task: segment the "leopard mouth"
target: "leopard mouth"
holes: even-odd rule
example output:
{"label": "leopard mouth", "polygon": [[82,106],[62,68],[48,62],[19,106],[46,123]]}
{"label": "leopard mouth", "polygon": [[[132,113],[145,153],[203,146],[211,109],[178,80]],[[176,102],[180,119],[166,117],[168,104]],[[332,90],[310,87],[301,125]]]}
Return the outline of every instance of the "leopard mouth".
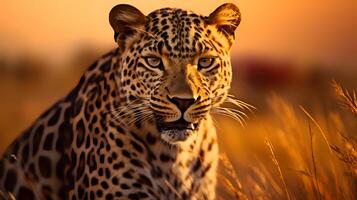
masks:
{"label": "leopard mouth", "polygon": [[161,131],[176,130],[189,130],[193,131],[197,129],[198,127],[198,123],[194,123],[188,122],[182,118],[176,121],[170,122],[159,122],[158,124],[158,128],[161,133]]}
{"label": "leopard mouth", "polygon": [[199,125],[199,123],[194,123],[188,122],[182,118],[178,120],[173,122],[159,122],[158,125],[158,129],[161,134],[161,138],[165,141],[171,143],[179,142],[180,141],[184,141],[193,133],[198,129]]}

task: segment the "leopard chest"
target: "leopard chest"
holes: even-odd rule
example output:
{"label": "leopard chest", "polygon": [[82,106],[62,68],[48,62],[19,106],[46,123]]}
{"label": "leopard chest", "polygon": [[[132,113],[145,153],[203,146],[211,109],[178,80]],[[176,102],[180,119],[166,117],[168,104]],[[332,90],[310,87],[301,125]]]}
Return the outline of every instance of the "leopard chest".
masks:
{"label": "leopard chest", "polygon": [[92,194],[96,197],[126,197],[139,195],[158,199],[179,199],[204,195],[215,196],[209,193],[214,192],[218,154],[218,147],[216,143],[216,132],[206,124],[199,130],[189,143],[181,146],[171,146],[162,142],[155,131],[155,127],[147,126],[140,129],[134,128],[130,130],[117,126],[110,126],[106,134],[98,138],[97,144],[85,150],[80,150],[77,168],[73,172],[73,176],[76,177],[74,194],[78,194],[81,199],[81,194],[85,195],[82,191],[86,190],[89,195]]}

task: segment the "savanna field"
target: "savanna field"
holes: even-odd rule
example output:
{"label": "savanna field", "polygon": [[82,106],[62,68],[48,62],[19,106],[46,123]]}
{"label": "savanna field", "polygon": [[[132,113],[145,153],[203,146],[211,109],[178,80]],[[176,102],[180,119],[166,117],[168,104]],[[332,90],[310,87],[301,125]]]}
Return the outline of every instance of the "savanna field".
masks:
{"label": "savanna field", "polygon": [[[356,149],[357,111],[357,101],[355,90],[356,81],[353,77],[355,72],[348,74],[337,71],[321,71],[306,64],[298,67],[275,60],[254,59],[250,58],[237,61],[233,60],[234,78],[232,85],[231,94],[250,105],[238,107],[227,102],[226,106],[240,115],[235,117],[215,115],[214,119],[218,130],[221,155],[221,160],[219,172],[218,199],[356,199],[357,191],[357,153]],[[78,53],[68,65],[74,67],[68,67],[60,73],[51,71],[41,59],[27,58],[20,59],[18,63],[3,63],[1,69],[0,90],[2,94],[0,106],[0,133],[1,141],[0,152],[2,153],[10,142],[27,127],[47,108],[58,99],[67,94],[76,83],[84,70],[91,62],[91,58],[99,57],[100,53],[86,50]]]}
{"label": "savanna field", "polygon": [[[230,93],[240,100],[239,104],[227,101],[224,105],[227,109],[224,115],[214,115],[220,146],[220,164],[218,176],[217,200],[235,199],[264,200],[357,200],[357,29],[356,0],[318,0],[314,1],[300,0],[283,1],[231,0],[241,9],[242,21],[236,32],[237,39],[232,48],[233,81]],[[58,100],[68,94],[76,84],[87,67],[114,47],[113,33],[108,21],[108,14],[113,5],[120,3],[132,4],[146,14],[156,9],[166,7],[177,7],[189,9],[206,15],[210,13],[218,6],[227,1],[221,0],[214,1],[196,0],[166,1],[162,0],[148,1],[123,0],[89,1],[80,0],[72,1],[65,0],[56,2],[41,0],[35,2],[24,0],[20,3],[15,1],[3,1],[0,11],[0,155],[11,142],[35,121],[37,117]]]}

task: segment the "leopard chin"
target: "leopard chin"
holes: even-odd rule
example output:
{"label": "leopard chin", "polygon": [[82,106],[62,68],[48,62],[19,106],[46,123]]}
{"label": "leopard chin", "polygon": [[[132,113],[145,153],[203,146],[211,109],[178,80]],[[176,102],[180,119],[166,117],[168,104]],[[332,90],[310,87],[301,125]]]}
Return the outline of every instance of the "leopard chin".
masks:
{"label": "leopard chin", "polygon": [[194,134],[194,131],[192,130],[183,129],[183,130],[174,129],[172,130],[168,130],[162,131],[160,132],[161,136],[161,139],[166,142],[171,144],[175,144],[186,141],[190,136]]}

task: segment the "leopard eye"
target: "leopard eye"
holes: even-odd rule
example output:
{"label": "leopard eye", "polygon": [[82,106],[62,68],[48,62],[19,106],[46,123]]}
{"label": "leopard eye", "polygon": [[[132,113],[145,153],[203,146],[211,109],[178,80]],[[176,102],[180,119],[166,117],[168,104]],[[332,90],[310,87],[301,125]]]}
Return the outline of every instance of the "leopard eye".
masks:
{"label": "leopard eye", "polygon": [[211,66],[214,62],[214,58],[200,58],[198,62],[198,68],[207,68]]}
{"label": "leopard eye", "polygon": [[159,68],[162,62],[160,58],[154,57],[146,57],[145,60],[147,64],[151,67],[155,68]]}

